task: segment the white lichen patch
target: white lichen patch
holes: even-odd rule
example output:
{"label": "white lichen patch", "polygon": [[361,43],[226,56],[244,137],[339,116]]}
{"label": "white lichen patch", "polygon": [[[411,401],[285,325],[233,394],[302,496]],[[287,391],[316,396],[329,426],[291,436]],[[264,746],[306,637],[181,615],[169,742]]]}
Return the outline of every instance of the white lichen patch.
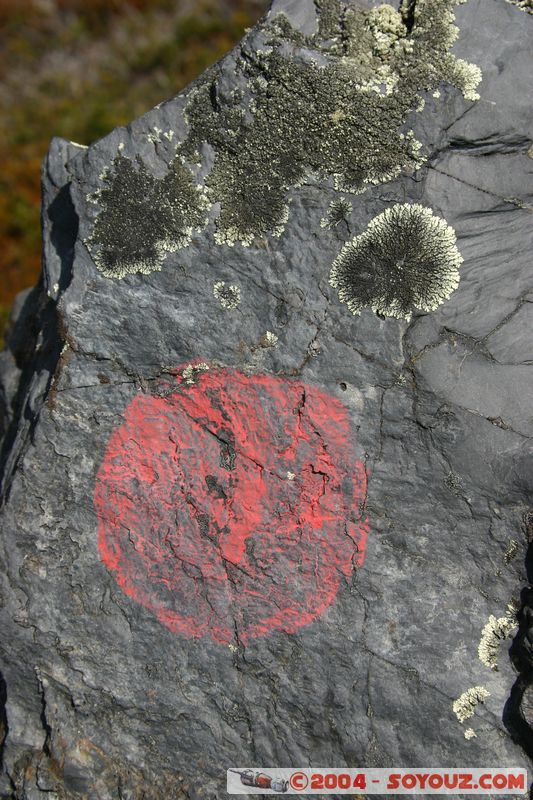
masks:
{"label": "white lichen patch", "polygon": [[88,193],[85,197],[86,201],[94,205],[98,205],[100,196],[101,196],[102,190],[103,189],[98,189],[93,192]]}
{"label": "white lichen patch", "polygon": [[480,68],[476,65],[467,62],[462,59],[456,58],[454,66],[454,73],[456,81],[462,86],[463,95],[467,100],[474,101],[478,100],[480,96],[476,90],[482,78],[482,74]]}
{"label": "white lichen patch", "polygon": [[464,738],[468,740],[478,737],[477,736],[475,732],[473,728],[467,728],[464,732]]}
{"label": "white lichen patch", "polygon": [[521,10],[528,13],[533,14],[533,0],[505,0],[509,3]]}
{"label": "white lichen patch", "polygon": [[194,365],[192,364],[187,365],[182,372],[182,379],[184,384],[188,385],[192,385],[195,383],[195,379],[198,373],[200,373],[209,370],[209,366],[206,362],[202,362]]}
{"label": "white lichen patch", "polygon": [[493,670],[497,670],[499,664],[497,664],[500,646],[503,641],[513,635],[519,625],[516,619],[516,607],[514,603],[509,603],[505,617],[496,618],[493,614],[490,616],[488,621],[482,630],[480,641],[478,647],[478,655],[483,664]]}
{"label": "white lichen patch", "polygon": [[261,337],[260,342],[260,346],[264,348],[269,348],[276,347],[279,340],[277,335],[270,331],[266,331],[266,333]]}
{"label": "white lichen patch", "polygon": [[217,281],[213,287],[213,293],[216,299],[219,301],[223,308],[230,310],[238,307],[241,301],[241,289],[236,285],[228,285],[223,281]]}
{"label": "white lichen patch", "polygon": [[277,238],[280,238],[284,231],[287,223],[289,219],[289,204],[284,204],[281,210],[277,223],[273,226],[272,231],[272,235]]}
{"label": "white lichen patch", "polygon": [[346,244],[331,266],[330,284],[338,290],[340,301],[346,303],[353,314],[358,315],[365,306],[380,315],[410,320],[413,310],[434,311],[449,297],[459,284],[459,267],[463,260],[456,246],[456,233],[443,219],[434,215],[432,210],[417,204],[397,204],[387,209],[372,220],[365,231]]}
{"label": "white lichen patch", "polygon": [[517,553],[519,549],[519,544],[515,539],[511,539],[508,544],[506,549],[504,553],[504,562],[507,566],[513,560]]}
{"label": "white lichen patch", "polygon": [[339,198],[331,201],[325,217],[321,218],[320,225],[321,227],[331,229],[337,226],[341,222],[346,220],[348,215],[352,212],[353,208],[352,203],[348,200],[344,198]]}
{"label": "white lichen patch", "polygon": [[217,245],[225,245],[232,247],[237,243],[241,244],[245,247],[250,247],[254,241],[255,235],[252,233],[245,234],[236,226],[228,226],[224,228],[220,226],[215,230],[214,239]]}
{"label": "white lichen patch", "polygon": [[473,716],[477,705],[484,702],[490,696],[490,692],[483,686],[475,686],[463,692],[458,699],[453,702],[452,709],[460,723]]}
{"label": "white lichen patch", "polygon": [[174,130],[169,130],[165,131],[162,129],[155,126],[153,130],[148,133],[146,138],[154,144],[161,143],[164,138],[171,142],[174,137]]}
{"label": "white lichen patch", "polygon": [[369,29],[373,35],[374,41],[374,52],[376,52],[381,56],[388,56],[392,49],[398,48],[399,41],[407,36],[407,31],[404,22],[400,13],[390,5],[384,4],[373,8],[369,11],[367,24]]}

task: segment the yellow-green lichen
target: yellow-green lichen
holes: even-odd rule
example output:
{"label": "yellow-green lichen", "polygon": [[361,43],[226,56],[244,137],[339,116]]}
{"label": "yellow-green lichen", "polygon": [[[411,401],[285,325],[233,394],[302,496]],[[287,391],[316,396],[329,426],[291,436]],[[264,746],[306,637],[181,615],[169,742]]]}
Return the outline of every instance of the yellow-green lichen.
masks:
{"label": "yellow-green lichen", "polygon": [[497,670],[498,666],[497,662],[501,643],[512,635],[516,631],[518,624],[516,617],[517,607],[515,603],[509,603],[505,617],[497,618],[491,614],[488,621],[483,628],[478,648],[478,655],[483,664],[493,670]]}
{"label": "yellow-green lichen", "polygon": [[[364,9],[343,0],[315,0],[319,19],[318,33],[309,37],[295,30],[286,16],[267,17],[255,30],[250,41],[244,40],[233,67],[238,88],[228,89],[224,63],[209,69],[189,93],[185,114],[189,127],[186,139],[176,144],[176,155],[165,178],[155,178],[140,161],[132,162],[120,152],[104,177],[104,186],[89,198],[100,208],[87,244],[98,268],[108,277],[122,277],[133,272],[147,273],[160,268],[167,254],[189,244],[194,231],[206,227],[208,207],[220,204],[214,239],[219,245],[250,244],[269,233],[280,237],[289,218],[288,192],[310,176],[332,180],[337,190],[356,193],[418,169],[423,162],[420,143],[405,126],[410,113],[422,109],[426,92],[436,92],[443,82],[457,87],[467,99],[475,100],[480,70],[450,52],[457,36],[453,10],[460,0],[406,0],[398,11],[387,3]],[[202,163],[208,152],[210,161],[203,191],[198,187],[186,163]],[[173,131],[155,127],[146,135],[155,146],[173,141]],[[403,306],[384,305],[385,312],[405,317]],[[431,301],[421,300],[423,309]]]}
{"label": "yellow-green lichen", "polygon": [[127,274],[139,273],[146,274],[160,269],[167,255],[190,243],[194,230],[205,226],[209,204],[202,189],[195,184],[192,174],[176,158],[172,163],[166,176],[160,179],[151,174],[140,159],[135,162],[123,156],[121,151],[114,160],[111,169],[105,171],[101,177],[105,186],[86,199],[97,204],[99,209],[92,232],[85,242],[97,267],[108,278],[124,278]]}
{"label": "yellow-green lichen", "polygon": [[266,333],[261,337],[260,342],[260,346],[266,349],[269,348],[276,347],[279,340],[277,335],[270,331],[266,331]]}
{"label": "yellow-green lichen", "polygon": [[329,283],[338,290],[340,301],[346,303],[353,314],[359,314],[364,307],[370,307],[376,314],[410,320],[413,310],[434,311],[457,288],[459,281],[458,268],[463,259],[457,249],[455,232],[444,220],[434,215],[431,209],[415,204],[398,204],[387,209],[372,220],[365,231],[346,244],[332,265]]}
{"label": "yellow-green lichen", "polygon": [[339,198],[331,201],[327,212],[320,222],[321,227],[331,229],[337,226],[341,222],[346,220],[347,216],[352,212],[352,203],[344,198]]}
{"label": "yellow-green lichen", "polygon": [[513,539],[510,539],[508,543],[507,547],[504,553],[504,564],[509,565],[516,555],[519,549],[519,542]]}
{"label": "yellow-green lichen", "polygon": [[463,722],[474,715],[476,707],[479,703],[484,703],[486,699],[490,696],[490,692],[483,686],[475,686],[462,693],[458,699],[453,702],[452,708],[459,722]]}
{"label": "yellow-green lichen", "polygon": [[224,308],[230,310],[237,308],[241,301],[241,288],[235,285],[228,285],[223,281],[217,281],[213,287],[213,293],[215,297]]}
{"label": "yellow-green lichen", "polygon": [[287,190],[301,183],[309,172],[321,178],[333,178],[338,189],[353,192],[396,178],[404,170],[414,170],[422,164],[421,147],[411,132],[402,132],[408,114],[423,104],[422,92],[437,90],[442,81],[455,85],[471,100],[480,77],[479,69],[457,58],[449,51],[457,36],[453,10],[458,0],[420,0],[414,5],[407,3],[401,13],[386,3],[371,9],[349,7],[339,0],[315,0],[319,14],[319,32],[310,38],[294,30],[285,16],[279,15],[263,24],[261,32],[267,47],[250,52],[244,47],[237,68],[247,80],[249,99],[220,94],[215,70],[190,93],[186,114],[191,131],[181,150],[187,157],[200,158],[200,143],[207,142],[215,152],[214,164],[205,181],[211,202],[221,203],[215,240],[220,244],[250,243],[269,232],[280,235],[288,217]]}
{"label": "yellow-green lichen", "polygon": [[184,384],[189,385],[194,385],[197,374],[205,371],[209,370],[209,366],[206,362],[201,362],[197,364],[190,364],[185,367],[182,372],[182,380]]}

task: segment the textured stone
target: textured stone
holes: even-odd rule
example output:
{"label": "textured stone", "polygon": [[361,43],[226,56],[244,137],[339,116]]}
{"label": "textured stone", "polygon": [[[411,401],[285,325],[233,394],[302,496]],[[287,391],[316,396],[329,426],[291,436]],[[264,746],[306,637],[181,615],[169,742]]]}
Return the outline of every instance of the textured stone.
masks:
{"label": "textured stone", "polygon": [[[21,299],[1,367],[2,482],[1,657],[5,696],[2,795],[6,798],[193,798],[221,796],[228,766],[531,766],[531,599],[528,548],[533,536],[531,447],[533,402],[528,324],[531,302],[531,114],[527,53],[532,17],[506,1],[415,0],[393,9],[371,2],[276,0],[269,13],[228,56],[181,94],[87,148],[54,139],[43,169],[44,268],[41,284]],[[387,209],[407,203],[429,209],[453,231],[462,260],[459,283],[431,313],[413,309],[411,321],[379,316],[368,307],[353,315],[328,280],[341,249]],[[519,626],[495,648],[486,625],[514,613]],[[241,589],[252,592],[250,575],[269,604],[284,600],[271,625],[265,622],[259,599],[243,599]],[[120,535],[131,571],[125,574],[112,538],[107,560],[102,547],[103,524]],[[182,586],[195,587],[202,618],[195,631],[191,596],[181,597]],[[306,558],[322,550],[321,570],[308,571]],[[187,608],[188,624],[174,624]]]}

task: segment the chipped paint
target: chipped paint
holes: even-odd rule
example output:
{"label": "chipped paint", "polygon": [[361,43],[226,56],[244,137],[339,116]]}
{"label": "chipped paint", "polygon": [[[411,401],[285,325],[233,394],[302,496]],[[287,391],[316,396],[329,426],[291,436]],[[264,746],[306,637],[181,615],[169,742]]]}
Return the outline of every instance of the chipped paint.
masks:
{"label": "chipped paint", "polygon": [[[103,562],[128,596],[157,617],[168,629],[189,638],[208,637],[227,646],[238,632],[240,642],[278,630],[291,633],[317,619],[334,601],[341,586],[363,562],[368,525],[363,510],[367,487],[364,466],[357,458],[347,410],[338,399],[302,382],[262,374],[247,376],[234,369],[213,367],[196,375],[194,385],[177,384],[175,392],[164,396],[136,395],[125,410],[124,421],[111,436],[96,481],[94,501],[99,522],[98,545]],[[177,370],[182,376],[190,364]],[[288,474],[299,478],[287,481]]]}

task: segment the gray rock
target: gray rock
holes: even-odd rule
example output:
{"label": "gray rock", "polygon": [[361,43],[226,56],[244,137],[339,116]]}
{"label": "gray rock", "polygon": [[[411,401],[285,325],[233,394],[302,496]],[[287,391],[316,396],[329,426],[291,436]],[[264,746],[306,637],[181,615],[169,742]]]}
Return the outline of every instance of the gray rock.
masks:
{"label": "gray rock", "polygon": [[[224,795],[226,768],[233,766],[397,766],[531,767],[530,569],[533,399],[528,325],[531,300],[531,100],[525,55],[532,18],[504,0],[457,5],[451,0],[405,2],[401,13],[376,3],[279,0],[237,48],[184,92],[86,149],[55,139],[43,169],[44,268],[40,285],[21,300],[0,366],[2,432],[1,660],[4,732],[2,798],[198,798]],[[432,212],[413,216],[389,238],[386,268],[347,260],[341,297],[330,271],[340,252],[388,209],[415,203]],[[445,263],[456,246],[464,261],[435,301],[423,273],[453,276],[458,262]],[[460,697],[480,685],[489,693],[462,722]],[[424,248],[424,262],[418,263],[419,219],[446,243]],[[352,313],[345,301],[365,280],[373,289]],[[495,642],[489,618],[507,619],[510,635]],[[344,209],[329,226],[320,223],[337,207]],[[450,12],[456,12],[459,37],[455,44]],[[404,299],[394,304],[394,284]]]}

